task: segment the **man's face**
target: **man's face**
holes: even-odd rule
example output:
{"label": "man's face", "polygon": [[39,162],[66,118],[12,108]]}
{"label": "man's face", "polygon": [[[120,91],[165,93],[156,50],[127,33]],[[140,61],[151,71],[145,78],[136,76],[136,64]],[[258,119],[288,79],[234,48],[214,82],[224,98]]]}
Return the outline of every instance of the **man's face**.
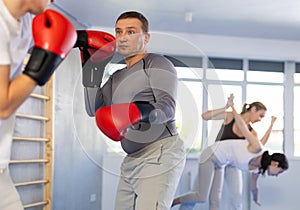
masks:
{"label": "man's face", "polygon": [[117,22],[115,27],[115,31],[117,42],[117,48],[119,53],[125,57],[129,57],[146,51],[146,44],[148,43],[150,35],[147,33],[145,34],[142,29],[142,24],[139,19],[133,18],[128,18],[126,19],[122,19]]}

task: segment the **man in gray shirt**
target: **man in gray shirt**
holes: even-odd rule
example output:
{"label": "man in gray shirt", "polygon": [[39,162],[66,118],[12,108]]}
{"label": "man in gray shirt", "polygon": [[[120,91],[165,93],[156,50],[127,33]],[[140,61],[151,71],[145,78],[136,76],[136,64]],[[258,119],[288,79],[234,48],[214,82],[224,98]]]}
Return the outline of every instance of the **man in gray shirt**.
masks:
{"label": "man in gray shirt", "polygon": [[131,10],[120,15],[116,22],[115,29],[118,51],[125,59],[126,67],[115,72],[103,86],[97,92],[95,107],[97,125],[102,132],[115,141],[121,141],[122,148],[128,154],[124,159],[121,168],[121,174],[115,204],[115,210],[166,210],[171,208],[171,204],[185,163],[185,155],[184,146],[178,135],[175,123],[175,117],[177,86],[177,78],[176,71],[172,63],[162,55],[147,53],[146,46],[150,38],[147,19],[141,14]]}

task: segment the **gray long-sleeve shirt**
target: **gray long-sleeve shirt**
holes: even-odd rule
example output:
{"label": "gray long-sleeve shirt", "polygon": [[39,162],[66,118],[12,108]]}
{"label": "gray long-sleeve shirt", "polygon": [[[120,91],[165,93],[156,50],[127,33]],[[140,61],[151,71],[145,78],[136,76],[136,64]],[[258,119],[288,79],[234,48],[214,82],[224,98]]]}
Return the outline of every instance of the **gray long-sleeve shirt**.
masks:
{"label": "gray long-sleeve shirt", "polygon": [[149,53],[141,60],[129,68],[124,68],[115,72],[103,86],[103,87],[98,90],[96,101],[96,110],[103,106],[108,106],[112,104],[127,103],[141,101],[151,103],[155,108],[157,116],[151,123],[147,123],[141,122],[128,128],[125,138],[121,142],[122,147],[126,153],[133,153],[155,141],[173,135],[178,135],[175,123],[176,95],[177,95],[177,78],[176,71],[172,63],[162,55]]}

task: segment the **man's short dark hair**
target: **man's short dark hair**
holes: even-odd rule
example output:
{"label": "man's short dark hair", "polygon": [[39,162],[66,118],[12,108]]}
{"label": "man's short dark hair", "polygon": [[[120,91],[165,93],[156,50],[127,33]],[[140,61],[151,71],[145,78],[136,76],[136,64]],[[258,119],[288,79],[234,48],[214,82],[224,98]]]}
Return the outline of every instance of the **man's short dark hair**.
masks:
{"label": "man's short dark hair", "polygon": [[141,21],[142,25],[142,29],[144,33],[148,33],[149,31],[149,24],[147,18],[142,14],[138,12],[134,11],[128,11],[123,13],[117,18],[116,23],[120,20],[123,19],[131,18],[135,18]]}

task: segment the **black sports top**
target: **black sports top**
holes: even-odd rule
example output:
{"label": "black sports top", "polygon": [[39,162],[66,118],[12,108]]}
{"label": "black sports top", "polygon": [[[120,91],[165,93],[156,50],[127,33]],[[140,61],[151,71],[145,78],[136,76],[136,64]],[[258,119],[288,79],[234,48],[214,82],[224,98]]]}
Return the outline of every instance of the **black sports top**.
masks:
{"label": "black sports top", "polygon": [[[231,122],[225,125],[226,124],[222,124],[222,126],[217,136],[216,141],[220,141],[230,139],[245,139],[245,137],[241,137],[237,135],[233,132],[233,125],[235,121],[235,119],[234,118]],[[248,126],[250,131],[252,130],[252,127],[250,125]]]}

